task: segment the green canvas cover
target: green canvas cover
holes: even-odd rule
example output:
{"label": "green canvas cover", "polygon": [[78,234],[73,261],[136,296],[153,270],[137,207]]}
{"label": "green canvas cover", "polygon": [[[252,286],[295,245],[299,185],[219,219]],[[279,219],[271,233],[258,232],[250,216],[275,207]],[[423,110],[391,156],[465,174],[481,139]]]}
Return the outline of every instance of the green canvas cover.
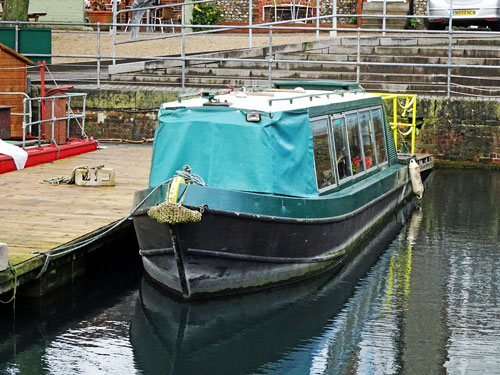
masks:
{"label": "green canvas cover", "polygon": [[192,168],[192,173],[200,175],[208,186],[216,188],[303,197],[317,196],[317,191],[312,144],[312,135],[307,110],[270,113],[262,113],[261,122],[246,122],[245,111],[232,108],[220,107],[202,107],[190,108],[180,107],[163,109],[159,113],[159,124],[155,132],[149,185],[153,187],[172,177],[187,164]]}

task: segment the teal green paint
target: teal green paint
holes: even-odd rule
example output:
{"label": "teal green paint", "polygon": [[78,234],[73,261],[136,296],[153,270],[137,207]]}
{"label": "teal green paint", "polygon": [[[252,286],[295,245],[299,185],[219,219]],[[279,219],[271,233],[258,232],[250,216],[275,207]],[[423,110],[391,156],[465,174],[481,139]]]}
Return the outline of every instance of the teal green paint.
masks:
{"label": "teal green paint", "polygon": [[158,126],[155,133],[150,178],[150,186],[154,186],[172,177],[187,164],[192,168],[193,173],[201,175],[209,186],[223,189],[295,196],[315,196],[317,192],[312,145],[312,135],[307,110],[300,110],[267,114],[263,113],[260,122],[246,122],[245,111],[233,108],[209,107],[181,108],[160,110]]}
{"label": "teal green paint", "polygon": [[[35,63],[45,60],[49,65],[51,62],[51,58],[31,57],[30,54],[52,54],[52,44],[51,29],[47,28],[19,28],[19,52],[24,55]],[[0,27],[0,42],[15,51],[15,27]]]}
{"label": "teal green paint", "polygon": [[[355,100],[351,100],[347,102],[343,102],[320,106],[311,106],[309,109],[310,117],[314,117],[319,116],[344,112],[377,106],[382,105],[382,99],[379,97],[372,97],[370,98],[364,98]],[[339,95],[333,93],[331,95]]]}
{"label": "teal green paint", "polygon": [[[306,198],[271,195],[211,188],[192,185],[188,191],[183,203],[190,206],[198,206],[207,205],[212,209],[275,217],[305,219],[332,218],[348,214],[364,206],[400,185],[406,178],[407,165],[399,164],[381,170],[373,175],[360,178],[357,183],[326,195]],[[163,185],[145,203],[144,208],[165,200],[167,186]],[[136,204],[154,188],[149,188],[138,193],[135,198]]]}

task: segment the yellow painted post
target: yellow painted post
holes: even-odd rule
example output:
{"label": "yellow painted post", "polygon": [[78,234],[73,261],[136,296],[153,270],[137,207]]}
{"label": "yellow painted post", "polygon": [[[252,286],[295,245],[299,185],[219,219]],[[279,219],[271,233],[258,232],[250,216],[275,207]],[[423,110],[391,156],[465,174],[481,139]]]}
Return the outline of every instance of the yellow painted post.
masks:
{"label": "yellow painted post", "polygon": [[397,111],[397,96],[395,96],[393,100],[393,127],[395,146],[397,152],[397,140],[398,130]]}
{"label": "yellow painted post", "polygon": [[416,124],[416,105],[417,100],[416,95],[414,95],[413,106],[412,124],[411,141],[411,153],[414,154],[415,152],[415,144]]}

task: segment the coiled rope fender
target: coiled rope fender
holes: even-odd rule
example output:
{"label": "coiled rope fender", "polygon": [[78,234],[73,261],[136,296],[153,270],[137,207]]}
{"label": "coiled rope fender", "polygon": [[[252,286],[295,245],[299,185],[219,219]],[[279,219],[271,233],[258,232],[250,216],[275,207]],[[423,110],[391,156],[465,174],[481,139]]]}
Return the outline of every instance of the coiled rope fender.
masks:
{"label": "coiled rope fender", "polygon": [[[162,186],[171,182],[173,178],[167,179],[169,180],[164,181],[157,185],[131,210],[127,216],[117,222],[101,233],[90,239],[85,240],[69,245],[65,245],[46,251],[34,251],[30,254],[36,254],[45,255],[46,257],[44,264],[35,279],[39,279],[46,271],[48,267],[51,258],[56,258],[68,254],[92,243],[99,239],[119,226],[126,221],[131,219],[132,217],[149,198],[154,193]],[[186,184],[189,180],[189,184],[194,183],[202,186],[206,186],[204,180],[199,176],[195,174],[191,174],[191,169],[189,165],[185,165],[182,171],[176,171],[176,176],[180,176],[185,179]],[[203,212],[204,206],[200,208],[200,212]]]}
{"label": "coiled rope fender", "polygon": [[[147,213],[150,218],[162,224],[165,223],[172,225],[184,223],[195,223],[201,221],[202,215],[204,209],[192,210],[182,205],[185,196],[191,184],[195,183],[201,186],[206,186],[204,181],[199,175],[191,174],[191,169],[188,165],[184,165],[183,171],[177,171],[177,175],[169,185],[167,192],[166,200],[163,202],[150,208]],[[180,182],[187,184],[178,202],[177,199],[177,195]]]}

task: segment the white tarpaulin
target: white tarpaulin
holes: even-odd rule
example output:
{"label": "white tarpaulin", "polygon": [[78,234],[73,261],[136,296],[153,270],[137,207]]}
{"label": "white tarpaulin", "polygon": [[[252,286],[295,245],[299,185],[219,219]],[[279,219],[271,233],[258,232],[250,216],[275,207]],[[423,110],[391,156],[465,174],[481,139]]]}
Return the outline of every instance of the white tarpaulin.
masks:
{"label": "white tarpaulin", "polygon": [[28,158],[28,154],[26,151],[19,147],[0,140],[0,154],[4,154],[12,157],[16,165],[17,169],[23,169]]}

